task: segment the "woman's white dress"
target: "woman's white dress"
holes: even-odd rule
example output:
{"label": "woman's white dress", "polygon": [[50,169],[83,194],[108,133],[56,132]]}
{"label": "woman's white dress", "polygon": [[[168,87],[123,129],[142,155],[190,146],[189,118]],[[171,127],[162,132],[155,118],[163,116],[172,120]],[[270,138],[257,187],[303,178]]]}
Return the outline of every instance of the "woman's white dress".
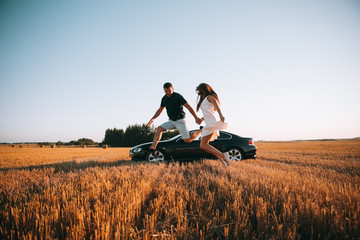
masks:
{"label": "woman's white dress", "polygon": [[202,132],[201,136],[203,137],[213,133],[213,131],[217,133],[213,135],[210,140],[211,141],[216,140],[219,135],[219,130],[228,128],[227,127],[227,123],[217,120],[215,113],[216,113],[214,105],[210,102],[208,100],[208,95],[202,102],[200,108],[202,111],[205,123],[206,124],[202,130]]}

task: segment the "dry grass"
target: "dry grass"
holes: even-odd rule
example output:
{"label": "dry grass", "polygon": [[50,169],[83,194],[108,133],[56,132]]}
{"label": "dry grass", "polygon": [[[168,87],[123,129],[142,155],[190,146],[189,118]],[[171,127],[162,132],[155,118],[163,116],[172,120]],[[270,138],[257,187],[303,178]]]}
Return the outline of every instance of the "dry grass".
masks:
{"label": "dry grass", "polygon": [[[10,163],[4,164],[3,154],[0,161],[7,170],[0,171],[0,239],[187,239],[360,239],[359,217],[360,207],[360,141],[337,142],[258,143],[258,159],[232,163],[231,168],[225,169],[216,161],[210,160],[185,164],[155,164],[127,161],[128,149],[115,149],[109,158],[100,154],[112,149],[69,149],[56,157],[52,152],[60,149],[38,149],[30,151],[32,162],[40,167],[29,167],[29,161],[20,157],[27,148],[20,149],[8,148],[18,153],[6,155],[9,162],[14,156],[17,160],[12,167]],[[52,163],[46,167],[35,159],[45,158]],[[83,151],[94,151],[92,155],[82,155]],[[101,156],[101,162],[93,160]],[[68,157],[76,156],[75,162]],[[43,150],[52,156],[47,157]]]}
{"label": "dry grass", "polygon": [[0,145],[0,169],[18,168],[22,168],[30,166],[35,166],[70,162],[74,162],[76,163],[93,161],[98,162],[110,162],[118,160],[130,160],[129,155],[129,148],[112,148],[104,149],[96,147],[80,148],[82,147],[70,147],[52,148],[49,146],[44,148],[33,146],[21,148],[16,147],[14,148]]}

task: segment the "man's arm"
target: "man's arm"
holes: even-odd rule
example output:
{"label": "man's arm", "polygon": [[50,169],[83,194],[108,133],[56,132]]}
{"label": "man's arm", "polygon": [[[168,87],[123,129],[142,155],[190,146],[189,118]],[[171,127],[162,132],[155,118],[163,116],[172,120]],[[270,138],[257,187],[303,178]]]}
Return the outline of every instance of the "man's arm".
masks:
{"label": "man's arm", "polygon": [[193,116],[194,117],[197,124],[201,124],[201,123],[203,120],[197,117],[196,113],[195,112],[191,106],[186,102],[184,105],[189,111]]}
{"label": "man's arm", "polygon": [[151,127],[150,126],[153,122],[162,112],[164,108],[165,107],[160,106],[159,108],[151,119],[147,124],[147,127]]}

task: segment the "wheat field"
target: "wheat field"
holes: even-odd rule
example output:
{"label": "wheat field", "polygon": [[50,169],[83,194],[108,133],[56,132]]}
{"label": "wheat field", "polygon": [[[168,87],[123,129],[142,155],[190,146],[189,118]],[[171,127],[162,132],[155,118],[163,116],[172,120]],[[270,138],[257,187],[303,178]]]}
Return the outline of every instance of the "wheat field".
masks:
{"label": "wheat field", "polygon": [[107,149],[95,148],[42,148],[30,147],[24,148],[0,146],[0,239],[360,239],[360,141],[310,141],[306,142],[257,142],[258,158],[239,162],[232,162],[230,167],[224,168],[217,160],[208,160],[183,163],[175,162],[163,163],[129,162],[128,148],[111,148]]}

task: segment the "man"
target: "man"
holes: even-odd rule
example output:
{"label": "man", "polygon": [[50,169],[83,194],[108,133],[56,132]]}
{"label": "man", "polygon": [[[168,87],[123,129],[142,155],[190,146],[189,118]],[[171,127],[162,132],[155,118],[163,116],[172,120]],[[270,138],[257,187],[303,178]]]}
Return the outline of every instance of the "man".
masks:
{"label": "man", "polygon": [[184,141],[184,142],[188,143],[195,139],[196,137],[200,135],[201,131],[196,131],[190,136],[187,126],[185,118],[185,113],[183,110],[183,106],[185,106],[193,116],[197,124],[201,124],[203,120],[197,117],[196,113],[183,97],[183,96],[178,93],[174,92],[172,84],[167,82],[163,86],[165,94],[161,100],[161,104],[159,108],[151,119],[147,124],[148,128],[152,124],[155,119],[161,114],[164,108],[166,108],[169,120],[158,127],[155,133],[152,145],[150,146],[150,150],[155,150],[158,143],[161,138],[163,132],[167,130],[175,129],[176,128],[180,133]]}

